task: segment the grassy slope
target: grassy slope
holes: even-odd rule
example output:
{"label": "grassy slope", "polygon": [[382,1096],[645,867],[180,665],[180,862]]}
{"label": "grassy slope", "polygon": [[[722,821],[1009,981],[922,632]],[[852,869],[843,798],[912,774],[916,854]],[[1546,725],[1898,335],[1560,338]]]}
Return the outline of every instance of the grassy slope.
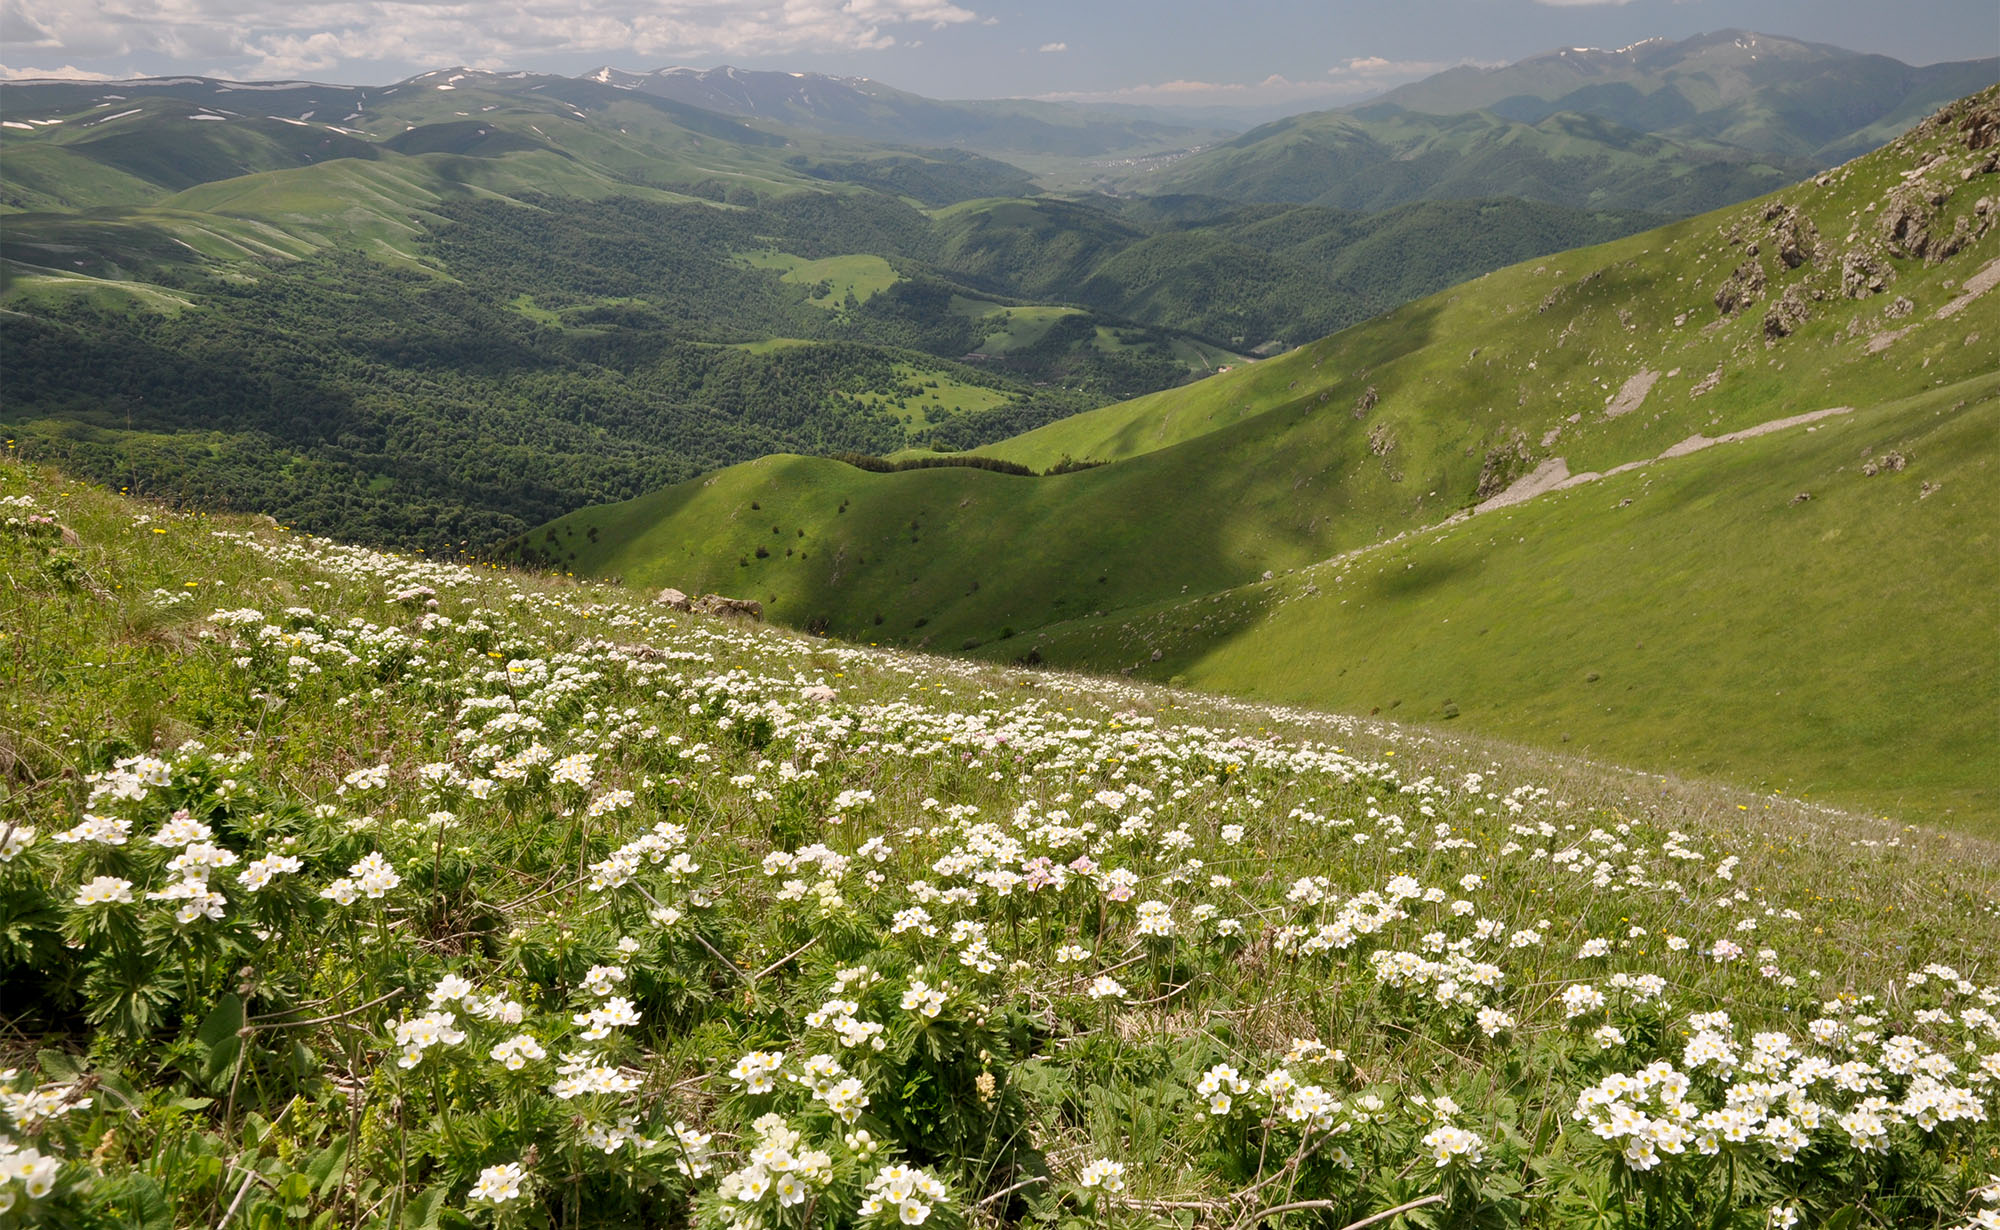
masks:
{"label": "grassy slope", "polygon": [[828,293],[812,302],[830,310],[840,308],[850,293],[860,303],[896,284],[900,277],[885,258],[870,254],[850,254],[814,260],[775,250],[761,250],[743,254],[743,259],[753,267],[783,270],[781,280],[790,284],[809,286],[824,282],[829,285]]}
{"label": "grassy slope", "polygon": [[[83,217],[27,218],[29,229],[62,226],[82,244],[117,246],[120,230],[164,231],[221,260],[300,254],[315,248],[355,243],[392,264],[416,263],[417,224],[431,204],[461,196],[551,193],[594,199],[612,196],[684,201],[677,189],[705,181],[762,191],[853,190],[804,176],[783,161],[796,152],[775,137],[725,121],[718,131],[700,133],[682,125],[682,113],[643,101],[590,99],[588,113],[559,98],[492,83],[445,93],[412,88],[371,108],[358,137],[326,127],[250,117],[200,123],[185,118],[197,109],[173,99],[100,104],[31,134],[7,133],[3,158],[11,193],[0,208],[58,210],[95,207]],[[809,152],[842,152],[845,145],[807,143]],[[224,239],[201,243],[202,231]]]}
{"label": "grassy slope", "polygon": [[1394,111],[1380,114],[1326,112],[1288,118],[1251,131],[1236,140],[1170,163],[1152,176],[1136,178],[1127,186],[1138,191],[1213,195],[1238,200],[1307,202],[1347,208],[1380,208],[1412,200],[1511,195],[1586,208],[1701,209],[1782,183],[1811,168],[1807,161],[1747,158],[1741,149],[1647,134],[1574,113],[1557,114],[1531,126],[1482,112],[1440,116]]}
{"label": "grassy slope", "polygon": [[[1994,440],[2000,437],[2000,379],[1991,376],[1894,404],[1664,462],[1241,589],[1042,630],[994,652],[1015,657],[1027,640],[1050,662],[1117,668],[1235,694],[1464,724],[1541,744],[1569,743],[1587,754],[2000,832],[2000,745],[1993,737],[1990,700],[2000,689],[1993,634],[2000,591],[2000,516]],[[1861,462],[1895,450],[1910,460],[1906,470],[1863,476]]]}
{"label": "grassy slope", "polygon": [[[1026,1139],[1058,1181],[1026,1187],[1034,1206],[996,1223],[1151,1219],[1145,1200],[1202,1201],[1233,1217],[1287,1198],[1320,1200],[1342,1222],[1463,1185],[1451,1223],[1576,1227],[1626,1172],[1572,1110],[1582,1087],[1661,1058],[1677,1064],[1702,1012],[1727,1011],[1732,1036],[1783,1029],[1814,1055],[1882,1062],[1885,1036],[1908,1030],[1990,1109],[1991,1089],[1972,1082],[2000,919],[1992,844],[1870,822],[1788,800],[1667,783],[1367,721],[1235,705],[1162,689],[869,651],[636,605],[609,589],[364,553],[241,521],[145,507],[0,459],[8,586],[0,590],[0,820],[14,830],[0,881],[13,929],[3,977],[19,1056],[6,1085],[93,1095],[14,1130],[61,1166],[55,1193],[19,1198],[30,1225],[209,1225],[240,1197],[241,1224],[456,1225],[480,1169],[520,1159],[525,1196],[503,1214],[574,1227],[670,1224],[747,1154],[745,1128],[775,1106],[836,1150],[843,1127],[787,1081],[772,1098],[738,1097],[725,1073],[751,1047],[803,1056],[838,1048],[807,1023],[838,970],[863,961],[890,981],[859,994],[894,1039],[880,1062],[839,1052],[868,1081],[870,1134],[952,1180],[949,1214],[988,1216],[1014,1180],[991,1152]],[[1855,1157],[1834,1117],[1862,1095],[1819,1082],[1829,1109],[1800,1165],[1776,1167],[1745,1146],[1750,1187],[1690,1152],[1662,1168],[1682,1206],[1751,1226],[1781,1201],[1859,1225],[1962,1226],[1997,1140],[1991,1121],[1895,1132],[1891,1157]],[[1260,1079],[1301,1036],[1340,1044],[1340,1059],[1288,1061],[1347,1104],[1380,1098],[1378,1122],[1301,1139],[1292,1168],[1283,1116],[1248,1098],[1219,1122],[1196,1087],[1204,1066],[1225,1061]],[[1374,954],[1430,948],[1434,931],[1498,971],[1477,994],[1514,1022],[1487,1038],[1470,1013],[1370,975]],[[579,986],[593,965],[614,967],[638,1017],[599,1049],[645,1084],[626,1093],[550,1097],[556,1058],[586,1044],[576,1018],[606,1001]],[[236,865],[212,876],[220,920],[181,926],[146,892],[172,883],[157,834],[177,806],[205,820]],[[466,1036],[399,1068],[396,1031],[446,973],[521,1004],[519,1023],[484,1024],[456,1005]],[[1078,849],[1057,825],[1072,803],[1105,865],[1140,877],[1139,907],[1076,881],[1069,891],[986,886],[990,870]],[[627,1117],[656,1138],[678,1119],[715,1136],[718,1164],[699,1186],[587,1143],[577,1128]],[[546,769],[493,792],[425,781],[418,766],[441,762],[469,777],[528,742],[589,769],[590,789],[550,785]],[[598,893],[573,875],[658,823],[693,866],[636,863],[636,884]],[[1436,1120],[1416,1099],[1444,1094],[1488,1146],[1477,1168],[1440,1175],[1421,1140]],[[822,872],[840,899],[802,903],[759,863],[814,841],[853,855],[853,869]],[[141,751],[172,759],[144,799],[90,799],[85,773]],[[1277,945],[1371,899],[1400,896],[1349,948],[1313,955]],[[397,869],[386,896],[335,908],[330,882],[369,855]],[[1086,1202],[1072,1178],[1095,1156],[1125,1159],[1129,1195]],[[90,811],[133,823],[123,848],[53,840]],[[951,995],[935,1023],[896,1007],[906,985],[947,974]],[[943,936],[958,923],[990,928],[997,969],[979,974]],[[130,906],[72,905],[79,887],[107,870],[133,882]],[[517,1028],[547,1052],[518,1075],[488,1057]],[[283,850],[299,861],[262,893],[245,889],[242,865]],[[1615,988],[1630,974],[1660,975],[1672,999],[1650,1007]],[[1851,1051],[1805,1040],[1816,1014],[1850,1021]],[[460,734],[495,712],[536,714],[533,732]],[[995,1077],[1020,1130],[994,1133],[983,1110]],[[1606,1009],[1566,1019],[1564,991],[1605,986]],[[1175,936],[1149,948],[1134,909],[1167,910]],[[247,606],[282,622],[233,630],[207,616]],[[940,934],[890,929],[920,899]],[[1244,921],[1242,943],[1218,942],[1203,913]],[[1733,962],[1701,955],[1723,939],[1765,955]],[[1720,1105],[1723,1080],[1701,1076],[1698,1107]],[[1082,989],[1100,972],[1126,988],[1100,1000]],[[1630,1042],[1592,1041],[1599,1024],[1618,1024]]]}
{"label": "grassy slope", "polygon": [[[1762,310],[1786,289],[1837,282],[1839,252],[1875,245],[1871,215],[1911,165],[1948,146],[1957,151],[1935,176],[1957,188],[1933,224],[1945,230],[1970,213],[1985,181],[1960,186],[1955,171],[1967,152],[1939,131],[1776,196],[1816,219],[1822,257],[1789,272],[1775,260],[1761,205],[1740,206],[1633,238],[1502,271],[1272,361],[1066,421],[990,452],[1039,465],[1066,454],[1120,462],[1058,479],[1030,480],[961,469],[881,476],[802,458],[770,458],[611,508],[583,511],[551,526],[562,567],[758,597],[781,618],[847,634],[959,648],[1050,623],[1224,590],[1434,523],[1472,502],[1482,469],[1497,450],[1515,474],[1556,455],[1577,473],[1646,459],[1697,432],[1713,435],[1839,404],[1875,409],[1921,390],[1989,375],[2000,300],[1988,295],[1945,320],[1936,314],[2000,248],[1992,234],[1943,263],[1896,259],[1889,293],[1851,301],[1834,292],[1794,334],[1766,347]],[[1782,618],[1781,596],[1819,592],[1775,563],[1726,554],[1709,559],[1709,573],[1748,593],[1754,620]],[[1752,310],[1721,319],[1710,298],[1756,240],[1772,284]],[[1933,665],[1907,686],[1977,712],[1979,680]],[[1919,544],[1937,543],[1929,501],[1888,507],[1879,532]],[[1764,722],[1800,732],[1792,750],[1809,779],[1811,725],[1775,695],[1757,708]],[[1740,616],[1719,630],[1718,660],[1752,674],[1763,669]],[[1569,734],[1639,747],[1646,723],[1613,713]],[[1662,373],[1639,409],[1612,418],[1603,411],[1631,375]],[[1870,738],[1908,747],[1904,716],[1877,707],[1861,715]],[[1125,645],[1064,651],[1065,659],[1103,668],[1130,664]],[[1641,578],[1661,587],[1685,583],[1653,551],[1638,551]],[[1991,632],[1962,622],[1937,629],[1942,643],[1985,644]],[[1888,565],[1845,544],[1833,549],[1841,570],[1867,571]],[[1930,585],[1922,553],[1900,556],[1904,585]],[[1920,806],[1973,805],[1940,783]],[[1856,596],[1836,587],[1822,602],[1851,619]],[[1992,434],[1970,433],[1967,465],[1991,454]],[[1800,488],[1764,479],[1755,498],[1787,500]],[[1727,449],[1682,462],[1691,474],[1721,464]],[[1876,354],[1866,340],[1901,327],[1911,331]],[[1972,783],[1977,766],[1963,761],[1936,771]],[[1023,635],[1006,652],[1025,654],[1035,639]]]}

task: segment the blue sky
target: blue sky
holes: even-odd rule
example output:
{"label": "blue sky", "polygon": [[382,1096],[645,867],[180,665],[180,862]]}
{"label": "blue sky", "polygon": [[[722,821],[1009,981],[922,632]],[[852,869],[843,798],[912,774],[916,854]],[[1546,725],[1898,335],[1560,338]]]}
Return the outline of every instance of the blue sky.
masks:
{"label": "blue sky", "polygon": [[935,98],[1050,97],[1198,105],[1250,105],[1358,98],[1457,63],[1503,63],[1562,46],[1618,47],[1643,39],[1738,27],[1883,53],[1915,64],[2000,54],[2000,5],[1986,0],[1406,0],[1392,3],[1183,0],[476,0],[0,0],[0,69],[6,76],[199,74],[377,83],[452,64],[576,73],[603,64],[638,70],[673,64],[721,64],[864,75]]}

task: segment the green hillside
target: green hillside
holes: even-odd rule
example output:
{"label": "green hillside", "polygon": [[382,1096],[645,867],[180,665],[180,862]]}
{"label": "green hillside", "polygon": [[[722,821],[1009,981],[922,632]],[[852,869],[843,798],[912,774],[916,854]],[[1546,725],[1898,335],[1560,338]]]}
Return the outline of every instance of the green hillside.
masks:
{"label": "green hillside", "polygon": [[[462,74],[291,102],[346,124],[246,114],[228,86],[174,81],[136,98],[99,87],[14,87],[0,155],[44,174],[8,177],[35,211],[11,214],[0,243],[6,401],[0,427],[24,448],[147,495],[257,509],[316,530],[432,548],[491,544],[561,512],[776,450],[893,452],[942,433],[970,445],[1211,368],[1213,352],[1170,332],[1084,315],[1081,330],[978,369],[955,362],[981,341],[980,315],[1011,310],[992,298],[971,314],[932,310],[971,288],[941,282],[920,263],[932,223],[917,206],[838,175],[937,189],[953,177],[979,194],[1021,178],[950,150],[934,158],[849,144],[796,142],[694,108],[567,79]],[[801,340],[801,349],[754,347],[777,337]]]}
{"label": "green hillside", "polygon": [[1168,198],[972,201],[937,212],[932,258],[941,270],[991,292],[1031,299],[1061,299],[1114,316],[1170,327],[1245,347],[1266,342],[1301,344],[1488,269],[1532,256],[1597,242],[1659,224],[1662,215],[1628,210],[1583,210],[1511,198],[1409,203],[1372,213],[1314,207],[1235,204],[1218,198]]}
{"label": "green hillside", "polygon": [[0,136],[14,208],[0,237],[0,368],[9,390],[0,429],[79,472],[150,495],[257,509],[315,531],[431,548],[491,545],[561,513],[767,453],[968,448],[1243,361],[1248,350],[1304,340],[1481,268],[1636,228],[1641,219],[1504,202],[1448,207],[1449,217],[1194,209],[1125,221],[1121,202],[1066,203],[991,196],[1028,187],[1014,168],[963,152],[897,149],[778,131],[589,80],[450,71],[379,89],[303,86],[255,90],[199,80],[0,86],[13,119]]}
{"label": "green hillside", "polygon": [[[2000,240],[1993,235],[1992,152],[1977,143],[2000,94],[1992,91],[1929,120],[1891,148],[1764,200],[1490,275],[1281,357],[1179,389],[1073,417],[988,451],[1040,470],[1064,457],[1111,463],[1047,479],[959,469],[880,475],[808,458],[770,458],[616,506],[574,514],[521,541],[519,551],[567,570],[757,597],[782,619],[852,637],[1170,674],[1206,671],[1217,685],[1332,697],[1335,684],[1276,678],[1227,652],[1232,627],[1209,626],[1172,643],[1183,669],[1120,632],[1052,626],[1222,593],[1443,522],[1535,475],[1583,475],[1651,461],[1696,436],[1715,438],[1816,411],[1852,406],[1852,422],[1667,458],[1636,474],[1683,476],[1698,489],[1790,440],[1851,439],[1857,466],[1911,439],[1912,480],[1928,454],[1959,495],[1882,502],[1878,532],[1922,547],[1870,555],[1854,529],[1827,537],[1819,569],[1792,570],[1771,553],[1717,552],[1704,562],[1717,587],[1755,605],[1718,622],[1711,680],[1757,698],[1773,744],[1793,749],[1786,780],[1856,789],[1865,778],[1810,750],[1808,713],[1758,691],[1762,651],[1747,629],[1778,622],[1790,604],[1819,604],[1838,623],[1872,619],[1852,577],[1882,568],[1892,584],[1927,592],[1937,543],[1993,517],[1988,485],[1970,478],[1991,454],[1992,337],[2000,333]],[[1921,607],[1905,614],[1954,655],[1919,657],[1909,678],[1879,656],[1857,666],[1857,680],[1905,679],[1902,688],[1970,721],[1989,707],[1992,661],[1991,619]],[[1952,718],[1911,727],[1905,709],[1854,702],[1845,733],[1899,748],[1943,777],[1908,783],[1909,806],[1991,815],[1980,758],[1950,753]],[[1672,768],[1646,733],[1665,721],[1687,745],[1687,764],[1726,772],[1705,711],[1689,704],[1674,718],[1580,710],[1560,733]],[[1407,688],[1411,704],[1514,715],[1511,728],[1536,737],[1556,732],[1520,716],[1534,698],[1495,684],[1496,694],[1469,702],[1451,690]],[[1789,453],[1802,471],[1751,465],[1751,501],[1788,510],[1828,461]],[[1929,388],[1966,402],[1946,459],[1908,416],[1949,407],[1908,400]],[[1642,548],[1633,552],[1638,591],[1685,588],[1694,561]],[[1688,542],[1725,541],[1725,522],[1688,516]],[[1570,552],[1606,551],[1585,518],[1572,523]],[[1651,620],[1674,608],[1625,595],[1611,605]],[[1846,503],[1804,501],[1797,521],[1835,517]],[[1596,502],[1611,487],[1585,486],[1567,500]],[[1986,593],[1968,576],[1942,593]],[[1536,592],[1483,581],[1498,596]],[[1635,630],[1633,643],[1676,644]],[[1524,666],[1507,688],[1536,682]],[[1486,512],[1461,533],[1486,533]]]}
{"label": "green hillside", "polygon": [[2000,78],[2000,60],[1994,57],[1914,67],[1886,56],[1862,54],[1773,35],[1730,29],[1675,42],[1654,38],[1620,49],[1567,48],[1495,69],[1459,67],[1391,91],[1382,101],[1413,111],[1448,115],[1484,109],[1531,124],[1562,111],[1582,112],[1630,128],[1676,136],[1723,141],[1764,154],[1838,161],[1876,147],[1946,102],[1982,89]]}
{"label": "green hillside", "polygon": [[1625,763],[2000,834],[2000,751],[1989,702],[2000,693],[2000,495],[2000,376],[1988,375],[1912,398],[1676,458],[1243,587],[1051,627],[981,651],[1144,677],[1254,698],[1445,722]]}
{"label": "green hillside", "polygon": [[2000,945],[2000,847],[1963,835],[1852,815],[1786,796],[1655,778],[1450,733],[1148,686],[842,644],[652,603],[615,587],[342,544],[258,522],[135,502],[0,451],[0,991],[9,1033],[0,1218],[19,1227],[351,1227],[355,1230],[1082,1226],[1376,1224],[1400,1207],[1427,1230],[1751,1230],[1787,1220],[1837,1230],[1958,1230],[1975,1225],[2000,1141],[1991,962]]}
{"label": "green hillside", "polygon": [[1350,111],[1313,113],[1282,119],[1125,181],[1128,191],[1213,195],[1239,201],[1283,202],[1372,210],[1414,201],[1509,196],[1583,209],[1649,209],[1668,214],[1695,213],[1771,190],[1813,171],[1821,164],[1792,156],[1760,154],[1707,139],[1665,137],[1618,125],[1595,116],[1563,111],[1527,124],[1485,111],[1438,116],[1383,105]]}
{"label": "green hillside", "polygon": [[[1275,353],[1507,262],[1634,232],[1658,215],[1503,199],[1402,204],[1378,213],[1190,198],[1059,200],[1002,195],[1031,189],[1015,167],[962,151],[889,147],[756,124],[594,79],[447,70],[379,88],[204,81],[0,84],[11,117],[0,142],[14,196],[0,243],[0,371],[9,389],[0,429],[81,473],[151,495],[257,509],[320,532],[428,548],[492,546],[552,517],[765,454],[970,449]],[[1669,172],[1650,137],[1621,152],[1616,173]],[[1095,440],[1037,453],[1037,471],[1104,452]],[[1158,597],[1141,585],[1119,601]]]}

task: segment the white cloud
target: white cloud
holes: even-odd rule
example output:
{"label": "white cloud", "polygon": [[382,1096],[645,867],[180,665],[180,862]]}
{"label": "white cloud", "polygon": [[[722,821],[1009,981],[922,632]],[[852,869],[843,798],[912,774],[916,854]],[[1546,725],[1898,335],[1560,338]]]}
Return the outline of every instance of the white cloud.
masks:
{"label": "white cloud", "polygon": [[1044,43],[1037,49],[1041,53],[1063,53],[1069,50],[1068,43],[1061,41]]}
{"label": "white cloud", "polygon": [[28,80],[32,79],[94,81],[111,79],[108,74],[90,71],[67,64],[59,68],[47,69],[0,65],[0,80]]}
{"label": "white cloud", "polygon": [[1356,87],[1385,88],[1430,76],[1450,68],[1468,66],[1483,68],[1503,67],[1507,61],[1455,60],[1391,60],[1378,56],[1351,58],[1328,69],[1327,74],[1329,80]]}
{"label": "white cloud", "polygon": [[161,0],[129,6],[120,0],[0,0],[0,22],[15,53],[83,63],[136,56],[227,65],[235,75],[276,76],[330,72],[346,64],[520,63],[565,53],[654,58],[775,55],[809,51],[868,51],[908,44],[914,32],[979,22],[981,15],[952,0],[495,0],[478,4],[460,0]]}

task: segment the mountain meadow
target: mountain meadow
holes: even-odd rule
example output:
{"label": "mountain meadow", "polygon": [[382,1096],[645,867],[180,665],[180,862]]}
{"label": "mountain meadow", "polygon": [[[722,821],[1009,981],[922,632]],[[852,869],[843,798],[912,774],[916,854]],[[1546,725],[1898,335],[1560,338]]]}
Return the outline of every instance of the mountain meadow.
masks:
{"label": "mountain meadow", "polygon": [[[1068,418],[978,453],[1035,472],[1068,460],[1101,464],[1043,479],[964,467],[881,474],[823,457],[767,457],[621,504],[576,512],[519,541],[516,556],[647,585],[740,592],[795,625],[857,638],[1182,681],[1251,696],[1464,724],[1683,773],[1736,776],[1768,786],[1992,829],[2000,767],[1992,737],[1994,545],[1995,338],[1994,92],[1940,112],[1894,145],[1783,192],[1634,237],[1493,273],[1278,357],[1188,386]],[[1892,647],[1879,641],[1884,621],[1911,634]]]}
{"label": "mountain meadow", "polygon": [[1230,129],[1227,110],[930,99],[863,78],[729,68],[558,73],[441,69],[383,87],[184,78],[0,81],[0,1228],[894,1230],[1996,1230],[2000,1214],[2000,60],[1926,65],[1734,30],[1443,72],[1358,105]]}
{"label": "mountain meadow", "polygon": [[2000,884],[1991,843],[1851,816],[1791,798],[1678,783],[1368,719],[1245,705],[1147,685],[851,645],[658,606],[617,587],[368,551],[264,524],[137,503],[9,455],[0,465],[8,821],[0,838],[0,975],[14,1052],[0,1080],[0,1218],[56,1226],[1105,1225],[1405,1222],[1431,1226],[1959,1226],[1988,1205],[2000,988],[1980,980],[2000,941]]}

